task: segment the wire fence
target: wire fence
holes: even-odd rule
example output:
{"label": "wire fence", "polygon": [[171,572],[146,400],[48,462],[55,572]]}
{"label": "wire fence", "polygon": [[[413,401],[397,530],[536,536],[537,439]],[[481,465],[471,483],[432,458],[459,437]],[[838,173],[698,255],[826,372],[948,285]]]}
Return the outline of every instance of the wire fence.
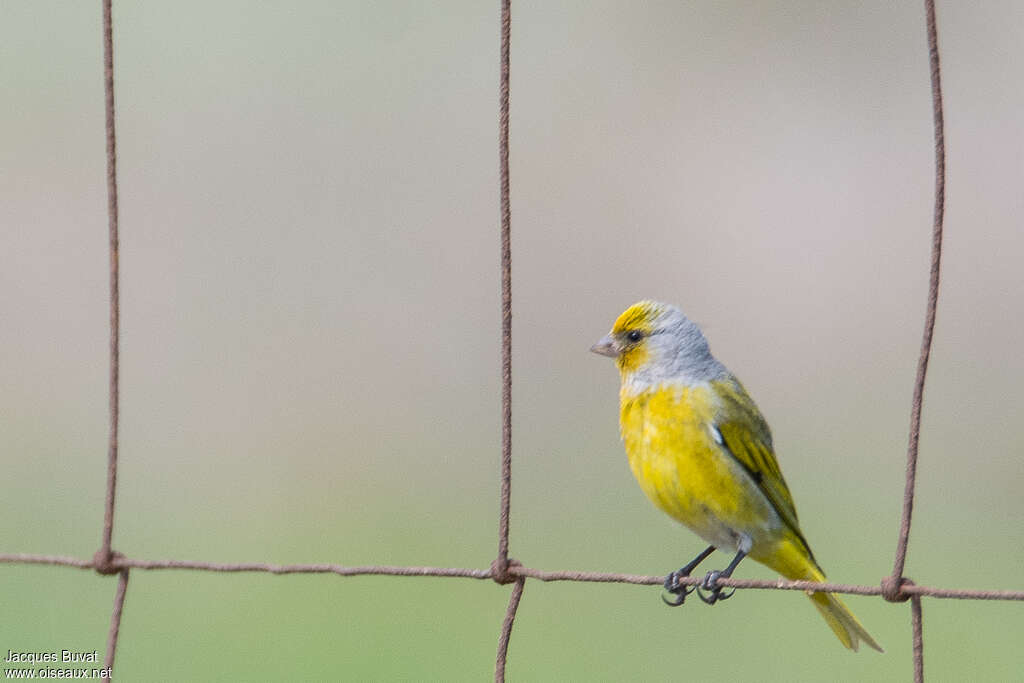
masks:
{"label": "wire fence", "polygon": [[[350,566],[319,564],[218,563],[176,560],[153,561],[126,557],[112,549],[118,457],[119,401],[119,226],[113,59],[112,0],[102,0],[103,19],[104,71],[110,284],[109,411],[108,465],[101,546],[91,560],[62,556],[23,554],[0,554],[0,563],[67,566],[118,577],[105,655],[105,668],[113,669],[130,570],[178,570],[238,573],[376,575],[468,578],[514,584],[500,632],[495,663],[495,681],[504,681],[511,632],[527,580],[662,585],[664,576],[574,571],[548,571],[526,566],[509,557],[509,516],[511,493],[511,343],[512,339],[509,152],[509,111],[511,0],[501,0],[499,115],[502,418],[501,477],[498,553],[488,569],[416,566]],[[935,192],[929,285],[924,328],[913,393],[902,513],[893,570],[878,586],[803,581],[720,578],[717,585],[742,589],[819,591],[881,597],[890,602],[910,602],[914,681],[924,681],[922,598],[1024,601],[1024,591],[956,589],[916,585],[904,573],[914,500],[922,406],[938,300],[945,201],[945,148],[941,77],[934,0],[924,0],[930,65],[935,157]],[[678,584],[692,586],[702,583],[702,577],[679,577]]]}

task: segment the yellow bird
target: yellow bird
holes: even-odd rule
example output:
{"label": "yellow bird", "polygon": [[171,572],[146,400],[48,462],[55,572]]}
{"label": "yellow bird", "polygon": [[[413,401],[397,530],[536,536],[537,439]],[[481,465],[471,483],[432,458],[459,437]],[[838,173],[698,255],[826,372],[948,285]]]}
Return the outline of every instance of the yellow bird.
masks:
{"label": "yellow bird", "polygon": [[[826,579],[800,529],[794,503],[777,462],[768,425],[738,379],[712,355],[702,331],[675,306],[643,300],[627,309],[616,321],[611,332],[591,348],[593,352],[614,358],[621,375],[620,428],[630,466],[643,491],[656,506],[703,538],[711,545],[689,564],[667,576],[664,588],[676,597],[666,603],[679,606],[693,589],[677,583],[717,549],[736,555],[725,570],[709,572],[698,587],[698,595],[710,605],[731,595],[717,585],[717,579],[730,576],[743,557],[749,556],[789,579],[819,581]],[[879,652],[883,650],[835,594],[825,592],[807,593],[843,645],[855,652],[862,641]]]}

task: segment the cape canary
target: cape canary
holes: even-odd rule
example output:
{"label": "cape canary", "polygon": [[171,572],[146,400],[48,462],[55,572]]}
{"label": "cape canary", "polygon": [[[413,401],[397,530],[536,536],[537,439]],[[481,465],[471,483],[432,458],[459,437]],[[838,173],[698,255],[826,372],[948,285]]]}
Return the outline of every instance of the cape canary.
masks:
{"label": "cape canary", "polygon": [[[716,549],[736,554],[725,570],[710,572],[697,588],[701,598],[710,604],[728,597],[716,583],[719,577],[728,577],[746,555],[793,580],[823,581],[825,577],[799,527],[795,506],[777,462],[768,425],[738,379],[712,355],[702,331],[675,306],[644,300],[628,308],[616,321],[611,332],[592,347],[591,351],[614,358],[621,374],[620,427],[630,466],[642,489],[655,505],[711,544],[695,560],[667,577],[664,588],[677,597],[667,603],[678,606],[693,589],[677,583]],[[815,592],[808,595],[842,644],[856,651],[861,641],[881,652],[881,648],[834,593]]]}

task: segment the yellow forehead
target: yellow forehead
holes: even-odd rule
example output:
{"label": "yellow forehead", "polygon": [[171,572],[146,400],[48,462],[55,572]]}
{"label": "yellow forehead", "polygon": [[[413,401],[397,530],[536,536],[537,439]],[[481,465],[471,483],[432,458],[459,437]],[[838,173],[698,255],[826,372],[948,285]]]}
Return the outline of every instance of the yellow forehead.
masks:
{"label": "yellow forehead", "polygon": [[630,330],[640,330],[648,333],[652,331],[654,322],[663,311],[662,306],[654,302],[648,301],[641,301],[631,306],[619,316],[612,329],[612,334],[618,334]]}

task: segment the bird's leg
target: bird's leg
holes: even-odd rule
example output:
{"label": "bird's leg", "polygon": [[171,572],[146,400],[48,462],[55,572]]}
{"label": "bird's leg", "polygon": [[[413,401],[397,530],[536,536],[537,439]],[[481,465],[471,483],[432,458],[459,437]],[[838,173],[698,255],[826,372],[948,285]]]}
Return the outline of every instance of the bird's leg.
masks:
{"label": "bird's leg", "polygon": [[689,587],[678,584],[679,578],[690,576],[691,572],[704,560],[716,550],[716,546],[711,545],[703,551],[692,561],[678,570],[669,574],[664,583],[664,587],[667,592],[676,596],[674,599],[667,599],[663,594],[662,598],[665,603],[670,606],[679,606],[683,604],[687,595],[693,592],[694,586]]}
{"label": "bird's leg", "polygon": [[[710,605],[714,604],[718,601],[727,599],[733,595],[736,589],[730,590],[728,593],[722,594],[722,588],[716,584],[719,578],[729,578],[739,563],[748,554],[744,551],[740,549],[725,570],[719,571],[715,570],[708,573],[702,582],[697,588],[698,594],[701,600]],[[706,596],[703,591],[709,592]]]}

